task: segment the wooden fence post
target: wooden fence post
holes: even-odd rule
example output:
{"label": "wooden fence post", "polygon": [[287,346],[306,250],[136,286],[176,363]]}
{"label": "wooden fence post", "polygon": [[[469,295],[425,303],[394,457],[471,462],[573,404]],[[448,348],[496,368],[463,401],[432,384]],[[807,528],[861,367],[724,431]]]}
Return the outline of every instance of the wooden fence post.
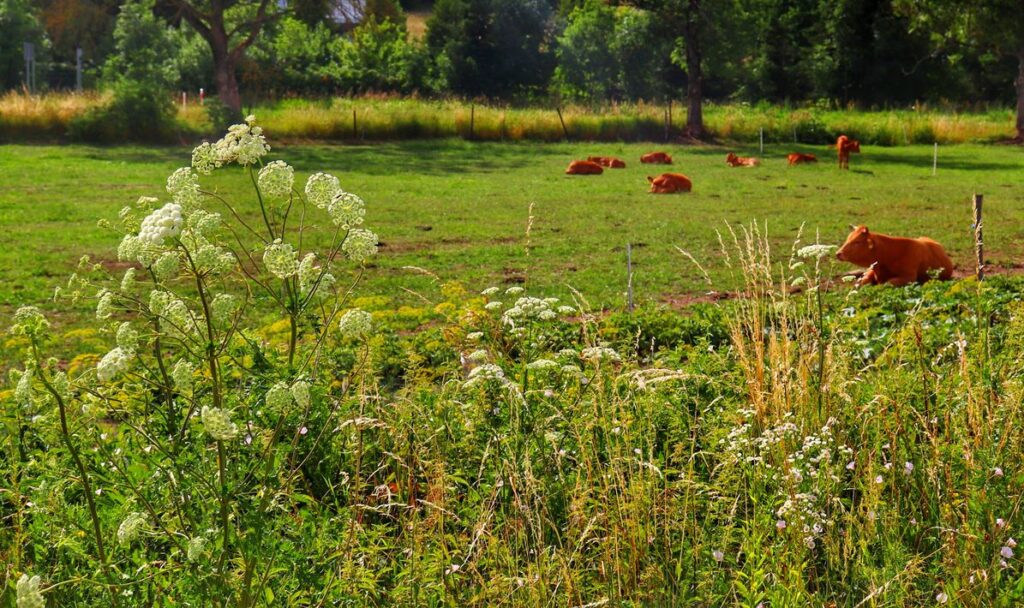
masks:
{"label": "wooden fence post", "polygon": [[934,143],[933,164],[933,176],[937,175],[937,163],[938,147],[938,143],[936,142]]}
{"label": "wooden fence post", "polygon": [[558,115],[564,134],[566,141],[569,141],[570,137],[564,120],[559,106],[556,106],[556,111]]}
{"label": "wooden fence post", "polygon": [[355,108],[353,108],[352,113],[352,135],[353,139],[357,139],[357,112]]}
{"label": "wooden fence post", "polygon": [[475,105],[471,104],[470,128],[470,140],[474,139],[474,133],[475,111]]}
{"label": "wooden fence post", "polygon": [[974,194],[972,201],[973,209],[974,232],[976,263],[976,276],[979,281],[984,279],[983,228],[982,213],[983,198],[983,194]]}

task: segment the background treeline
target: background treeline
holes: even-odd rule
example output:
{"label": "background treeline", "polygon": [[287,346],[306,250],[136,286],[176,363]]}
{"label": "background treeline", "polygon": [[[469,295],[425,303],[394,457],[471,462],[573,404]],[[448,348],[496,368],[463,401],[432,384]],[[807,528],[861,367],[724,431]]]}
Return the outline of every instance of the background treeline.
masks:
{"label": "background treeline", "polygon": [[[488,99],[520,104],[552,101],[596,104],[689,98],[691,115],[703,100],[825,104],[834,107],[905,107],[916,102],[941,103],[960,107],[988,103],[1004,105],[1024,100],[1024,10],[1014,1],[871,0],[439,0],[435,2],[384,0],[252,0],[0,0],[0,87],[19,88],[24,80],[23,41],[37,46],[37,82],[52,89],[74,87],[75,48],[83,48],[87,69],[86,88],[103,88],[128,101],[120,114],[137,115],[147,106],[165,104],[171,91],[215,91],[234,115],[247,103],[292,97],[321,97],[375,92]],[[217,40],[218,22],[226,40]]]}

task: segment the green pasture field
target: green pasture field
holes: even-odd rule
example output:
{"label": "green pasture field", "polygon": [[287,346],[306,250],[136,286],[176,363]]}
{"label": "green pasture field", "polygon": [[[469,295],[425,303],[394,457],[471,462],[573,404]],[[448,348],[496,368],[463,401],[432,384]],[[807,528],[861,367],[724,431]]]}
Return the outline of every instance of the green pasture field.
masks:
{"label": "green pasture field", "polygon": [[[640,144],[559,143],[473,143],[457,139],[357,145],[275,146],[268,159],[282,158],[295,166],[302,181],[311,169],[335,172],[344,187],[367,200],[367,226],[379,233],[383,246],[360,291],[408,302],[430,289],[433,278],[408,266],[424,269],[444,280],[458,279],[471,289],[525,281],[533,292],[565,296],[575,287],[595,305],[621,308],[626,288],[626,243],[633,243],[634,287],[638,301],[684,302],[689,296],[734,288],[716,233],[756,222],[766,226],[777,257],[785,257],[802,225],[804,242],[841,243],[851,223],[863,223],[882,233],[933,237],[945,245],[961,270],[971,268],[973,252],[970,196],[976,192],[985,193],[985,253],[995,272],[1014,270],[1024,262],[1024,150],[1011,145],[959,145],[940,148],[938,174],[932,176],[932,146],[869,147],[852,159],[850,171],[840,171],[829,148],[799,145],[768,147],[760,168],[736,169],[724,165],[725,147]],[[114,147],[9,145],[0,148],[0,223],[6,240],[0,251],[0,305],[43,303],[84,254],[110,263],[116,259],[117,233],[96,226],[101,217],[116,222],[119,209],[142,195],[167,196],[162,188],[169,172],[190,162],[190,147]],[[628,168],[594,176],[565,176],[567,162],[590,154],[613,155],[625,158]],[[693,193],[667,196],[648,195],[646,177],[666,170],[684,173],[694,181]],[[238,187],[249,175],[233,167],[203,181],[223,191],[246,191]],[[640,153],[663,148],[676,158],[671,168],[639,164]],[[788,167],[784,157],[790,151],[813,152],[822,160],[816,165]],[[714,286],[676,248],[690,252],[711,275]],[[234,201],[256,213],[256,204]],[[735,149],[739,154],[756,154],[757,149]],[[835,272],[853,269],[837,262]]]}

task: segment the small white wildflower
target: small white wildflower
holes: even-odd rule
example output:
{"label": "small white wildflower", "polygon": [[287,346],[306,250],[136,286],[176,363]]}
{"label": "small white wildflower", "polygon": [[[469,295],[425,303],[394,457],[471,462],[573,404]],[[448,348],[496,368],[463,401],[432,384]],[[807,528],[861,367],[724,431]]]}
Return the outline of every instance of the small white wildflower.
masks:
{"label": "small white wildflower", "polygon": [[1005,559],[1001,559],[1000,561],[1000,565],[1001,569],[1006,569],[1008,568],[1008,564]]}
{"label": "small white wildflower", "polygon": [[621,358],[615,350],[607,347],[589,347],[581,350],[580,354],[583,359],[590,361],[596,361],[605,360],[613,362],[617,362],[621,361]]}
{"label": "small white wildflower", "polygon": [[854,275],[844,275],[841,280],[846,283],[850,283],[855,281],[858,278]]}
{"label": "small white wildflower", "polygon": [[1006,545],[1009,547],[1014,548],[1017,546],[1017,542],[1011,537],[1007,540]]}
{"label": "small white wildflower", "polygon": [[908,475],[912,473],[914,469],[914,464],[911,462],[907,461],[904,466],[904,470],[907,475],[908,473]]}
{"label": "small white wildflower", "polygon": [[1000,467],[995,467],[993,471],[994,476],[997,477],[1003,477],[1004,475],[1003,469]]}
{"label": "small white wildflower", "polygon": [[469,341],[478,341],[483,338],[483,332],[471,332],[466,335],[466,339]]}
{"label": "small white wildflower", "polygon": [[935,597],[936,601],[940,604],[944,604],[947,603],[948,599],[948,595],[944,592],[939,592]]}
{"label": "small white wildflower", "polygon": [[341,190],[340,181],[332,175],[324,173],[316,173],[309,177],[305,186],[305,193],[310,203],[320,208],[326,208],[331,201]]}
{"label": "small white wildflower", "polygon": [[351,229],[342,245],[342,249],[351,261],[362,262],[377,253],[378,249],[378,238],[376,234],[371,231],[363,229]]}
{"label": "small white wildflower", "polygon": [[272,244],[267,246],[264,252],[263,259],[268,271],[278,278],[283,279],[293,276],[299,271],[299,264],[295,252],[290,244],[281,242],[281,239],[276,239]]}
{"label": "small white wildflower", "polygon": [[1000,555],[1005,559],[1009,559],[1013,557],[1014,553],[1012,548],[1008,546],[1003,546],[1000,551]]}
{"label": "small white wildflower", "polygon": [[574,307],[570,306],[562,305],[557,308],[558,314],[565,315],[571,315],[576,313],[578,311]]}
{"label": "small white wildflower", "polygon": [[884,480],[882,475],[877,475],[874,480],[876,484],[882,484]]}
{"label": "small white wildflower", "polygon": [[292,384],[290,391],[295,402],[299,407],[304,409],[309,407],[311,402],[310,393],[310,386],[308,382],[300,380]]}
{"label": "small white wildflower", "polygon": [[46,603],[40,590],[41,580],[38,574],[30,578],[27,573],[22,575],[16,583],[16,608],[45,608]]}
{"label": "small white wildflower", "polygon": [[481,295],[486,296],[490,296],[496,294],[500,291],[498,287],[494,286],[482,290]]}
{"label": "small white wildflower", "polygon": [[835,246],[822,244],[813,244],[803,247],[797,251],[797,256],[806,259],[820,259],[830,255],[835,248]]}
{"label": "small white wildflower", "polygon": [[524,288],[517,286],[511,286],[505,290],[505,294],[512,296],[520,294],[524,292]]}
{"label": "small white wildflower", "polygon": [[855,461],[849,461],[845,467],[846,469],[851,471],[855,470],[856,465]]}
{"label": "small white wildflower", "polygon": [[189,539],[186,552],[188,561],[192,562],[196,562],[204,558],[207,541],[203,536],[197,536]]}
{"label": "small white wildflower", "polygon": [[339,192],[331,199],[327,209],[333,223],[345,231],[359,226],[363,224],[365,213],[365,203],[360,197],[354,194],[346,192]]}
{"label": "small white wildflower", "polygon": [[126,351],[133,351],[138,347],[139,334],[131,325],[129,322],[123,322],[118,328],[116,336],[116,341],[119,347]]}
{"label": "small white wildflower", "polygon": [[371,313],[358,309],[353,309],[348,311],[339,318],[339,330],[343,337],[356,338],[361,338],[366,336],[371,332],[372,326],[372,317]]}
{"label": "small white wildflower", "polygon": [[107,382],[113,379],[128,369],[132,357],[134,353],[123,349],[118,346],[107,353],[97,364],[97,378],[102,382]]}
{"label": "small white wildflower", "polygon": [[145,218],[141,225],[138,238],[141,243],[158,246],[163,245],[166,239],[176,237],[181,234],[182,218],[182,207],[176,203],[169,203],[154,211]]}
{"label": "small white wildflower", "polygon": [[143,514],[136,512],[131,512],[121,523],[117,531],[117,537],[119,545],[126,546],[132,543],[147,527],[147,519]]}
{"label": "small white wildflower", "polygon": [[787,526],[787,521],[781,519],[776,521],[776,528],[779,530],[784,530]]}
{"label": "small white wildflower", "polygon": [[166,185],[167,192],[171,195],[172,199],[184,209],[189,209],[200,205],[202,197],[198,177],[189,166],[178,169],[168,177]]}
{"label": "small white wildflower", "polygon": [[96,310],[96,318],[99,320],[109,319],[113,313],[114,307],[115,294],[107,289],[100,292]]}
{"label": "small white wildflower", "polygon": [[1005,527],[1005,520],[1002,518],[997,518],[995,523],[996,523],[997,528],[1001,529]]}
{"label": "small white wildflower", "polygon": [[715,550],[712,554],[713,559],[717,562],[720,563],[722,562],[724,558],[724,554],[723,552],[719,550]]}
{"label": "small white wildflower", "polygon": [[527,364],[527,368],[531,370],[540,370],[557,369],[561,366],[557,362],[547,359],[538,359]]}
{"label": "small white wildflower", "polygon": [[274,198],[283,199],[288,197],[292,190],[294,182],[294,169],[283,161],[278,160],[269,163],[262,168],[259,172],[257,181],[259,189],[263,195]]}
{"label": "small white wildflower", "polygon": [[500,310],[503,306],[502,302],[498,301],[491,301],[484,305],[484,308],[489,311]]}
{"label": "small white wildflower", "polygon": [[470,362],[476,363],[485,362],[488,358],[488,351],[481,349],[479,349],[472,352],[465,356],[465,359]]}
{"label": "small white wildflower", "polygon": [[289,386],[283,382],[278,382],[271,387],[267,392],[265,398],[266,407],[271,411],[279,414],[287,412],[290,408],[293,402],[294,398]]}
{"label": "small white wildflower", "polygon": [[201,418],[206,432],[214,439],[220,441],[229,441],[235,438],[238,433],[238,428],[231,420],[229,412],[222,409],[203,405],[201,412]]}

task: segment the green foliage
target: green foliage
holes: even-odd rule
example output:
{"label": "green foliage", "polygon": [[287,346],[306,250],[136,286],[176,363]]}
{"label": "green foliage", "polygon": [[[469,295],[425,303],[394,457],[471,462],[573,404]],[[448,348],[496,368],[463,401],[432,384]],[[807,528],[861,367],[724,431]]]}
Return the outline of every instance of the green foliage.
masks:
{"label": "green foliage", "polygon": [[0,91],[22,87],[25,80],[25,64],[23,52],[23,42],[30,42],[35,44],[37,66],[36,77],[40,85],[45,84],[48,43],[44,30],[34,13],[33,3],[29,0],[0,0]]}
{"label": "green foliage", "polygon": [[398,24],[391,20],[380,20],[372,18],[359,25],[352,33],[352,38],[340,48],[340,82],[344,90],[357,93],[366,92],[410,92],[420,88],[425,63],[422,51],[409,42],[404,24]]}
{"label": "green foliage", "polygon": [[550,44],[550,25],[553,13],[550,3],[543,0],[527,0],[520,2],[505,2],[498,0],[439,0],[435,5],[433,15],[428,23],[427,46],[448,89],[460,95],[495,97],[524,97],[538,93],[546,87],[554,67]]}

